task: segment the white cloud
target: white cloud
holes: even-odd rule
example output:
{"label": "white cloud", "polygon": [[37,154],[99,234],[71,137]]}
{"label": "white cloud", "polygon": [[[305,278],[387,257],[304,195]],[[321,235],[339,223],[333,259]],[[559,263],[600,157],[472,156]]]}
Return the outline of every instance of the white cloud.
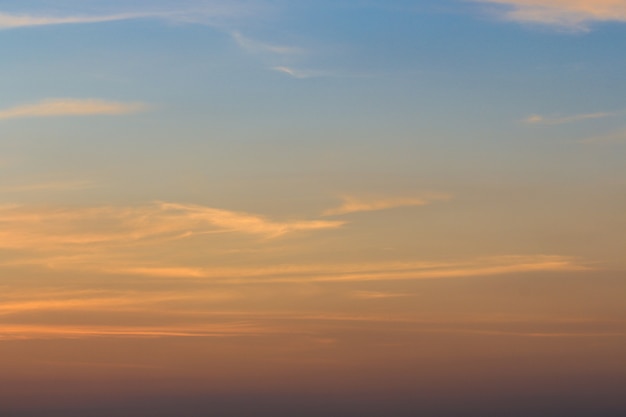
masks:
{"label": "white cloud", "polygon": [[576,31],[588,31],[590,23],[597,22],[626,22],[626,0],[469,0],[476,2],[492,4],[503,7],[496,11],[503,19],[516,22],[548,25]]}
{"label": "white cloud", "polygon": [[28,27],[55,25],[96,23],[126,20],[149,17],[154,17],[154,14],[136,14],[132,13],[95,16],[68,16],[62,17],[44,16],[40,16],[24,14],[16,14],[0,13],[0,29],[12,29]]}
{"label": "white cloud", "polygon": [[0,110],[0,120],[34,117],[86,116],[95,115],[119,115],[136,113],[147,110],[149,106],[143,103],[129,103],[108,101],[97,99],[83,99],[60,98],[56,99],[46,99],[33,104],[23,105]]}

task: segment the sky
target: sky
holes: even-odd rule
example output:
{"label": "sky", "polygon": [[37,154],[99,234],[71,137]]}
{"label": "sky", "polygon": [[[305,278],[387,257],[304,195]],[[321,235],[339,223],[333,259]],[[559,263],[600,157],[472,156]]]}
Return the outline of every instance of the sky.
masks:
{"label": "sky", "polygon": [[626,0],[4,0],[0,8],[0,415],[11,417],[191,417],[213,415],[230,417],[515,416],[625,416],[626,354],[626,81]]}

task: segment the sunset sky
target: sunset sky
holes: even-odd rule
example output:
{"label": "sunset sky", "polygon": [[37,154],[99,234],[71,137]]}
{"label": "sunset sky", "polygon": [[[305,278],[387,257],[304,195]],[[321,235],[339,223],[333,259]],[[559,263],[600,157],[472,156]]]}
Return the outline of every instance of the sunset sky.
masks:
{"label": "sunset sky", "polygon": [[0,416],[5,417],[371,417],[534,416],[619,417],[626,411],[626,0],[6,0],[0,3]]}

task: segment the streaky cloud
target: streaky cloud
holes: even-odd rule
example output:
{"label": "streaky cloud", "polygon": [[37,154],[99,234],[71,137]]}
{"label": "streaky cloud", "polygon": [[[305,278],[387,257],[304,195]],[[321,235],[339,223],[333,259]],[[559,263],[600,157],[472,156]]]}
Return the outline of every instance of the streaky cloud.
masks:
{"label": "streaky cloud", "polygon": [[80,24],[98,23],[128,20],[158,16],[157,14],[149,13],[128,13],[94,16],[68,16],[62,17],[46,16],[23,14],[18,14],[0,13],[0,30],[15,29],[20,28],[55,25]]}
{"label": "streaky cloud", "polygon": [[[314,220],[272,221],[260,215],[196,205],[159,202],[147,205],[126,207],[103,206],[99,207],[53,207],[41,208],[12,205],[0,206],[0,248],[42,250],[60,248],[75,245],[117,245],[132,242],[144,242],[165,241],[210,233],[238,233],[273,238],[296,232],[339,228],[346,223],[342,221]],[[110,226],[105,230],[98,226],[104,222]]]}
{"label": "streaky cloud", "polygon": [[300,79],[315,78],[320,77],[331,76],[332,74],[328,72],[321,71],[309,70],[296,69],[292,67],[286,66],[276,66],[271,68],[273,70],[290,76],[293,78]]}
{"label": "streaky cloud", "polygon": [[141,5],[123,4],[112,4],[105,13],[101,7],[99,11],[95,9],[83,14],[75,14],[62,12],[68,7],[59,6],[59,11],[53,14],[47,13],[20,13],[0,12],[0,30],[5,30],[34,27],[62,25],[90,24],[143,19],[156,19],[171,22],[197,24],[205,24],[211,26],[219,27],[223,19],[239,16],[253,16],[260,13],[260,8],[247,2],[233,0],[231,1],[197,2],[188,3],[176,2],[164,2],[151,1]]}
{"label": "streaky cloud", "polygon": [[606,118],[624,114],[624,111],[619,111],[615,112],[602,112],[582,114],[562,117],[550,117],[537,114],[532,115],[523,120],[523,123],[535,125],[557,125],[577,122],[582,121]]}
{"label": "streaky cloud", "polygon": [[105,337],[114,338],[151,338],[194,337],[229,337],[263,335],[278,332],[276,330],[245,323],[218,323],[192,327],[174,326],[145,326],[139,327],[129,326],[87,325],[83,326],[67,325],[3,324],[0,340],[69,339],[101,338]]}
{"label": "streaky cloud", "polygon": [[601,135],[588,138],[579,141],[579,143],[590,145],[610,144],[617,144],[626,143],[626,129],[622,129],[605,135]]}
{"label": "streaky cloud", "polygon": [[78,180],[76,181],[43,182],[39,183],[12,185],[0,186],[0,191],[3,192],[13,193],[30,192],[62,191],[69,191],[82,190],[95,187],[92,182],[84,180]]}
{"label": "streaky cloud", "polygon": [[496,12],[503,20],[525,23],[545,25],[577,32],[585,32],[590,30],[590,24],[594,22],[626,22],[626,0],[469,0],[474,2],[490,4],[500,6]]}
{"label": "streaky cloud", "polygon": [[240,284],[309,283],[329,283],[352,282],[412,280],[464,278],[538,272],[586,271],[591,268],[569,257],[553,255],[519,256],[503,256],[470,260],[435,263],[430,262],[392,263],[387,262],[352,265],[282,265],[266,268],[221,268],[199,267],[195,268],[175,267],[142,267],[132,266],[108,267],[104,270],[99,266],[100,271],[115,274],[139,275],[149,277],[162,277],[196,279],[210,279],[210,282],[236,285]]}
{"label": "streaky cloud", "polygon": [[147,104],[138,102],[130,103],[103,100],[97,99],[55,98],[42,100],[33,104],[27,104],[0,110],[0,120],[5,120],[21,118],[53,117],[76,116],[111,115],[123,115],[136,113],[144,111],[150,108]]}
{"label": "streaky cloud", "polygon": [[415,294],[403,293],[397,293],[378,291],[354,291],[351,296],[354,298],[366,300],[372,300],[385,299],[396,298],[409,297]]}
{"label": "streaky cloud", "polygon": [[360,198],[352,196],[344,196],[342,205],[338,207],[326,210],[323,214],[326,216],[331,216],[362,212],[378,211],[403,207],[414,207],[428,205],[435,201],[448,200],[452,197],[445,194],[431,194],[421,197],[398,197],[376,198]]}
{"label": "streaky cloud", "polygon": [[238,46],[249,52],[256,53],[266,53],[278,55],[300,55],[307,54],[305,50],[301,48],[289,46],[279,45],[264,42],[249,38],[236,31],[231,32],[231,36]]}

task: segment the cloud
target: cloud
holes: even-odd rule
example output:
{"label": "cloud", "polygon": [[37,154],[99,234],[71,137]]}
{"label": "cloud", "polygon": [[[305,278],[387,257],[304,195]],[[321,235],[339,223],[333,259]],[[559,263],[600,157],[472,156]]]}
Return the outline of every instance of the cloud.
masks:
{"label": "cloud", "polygon": [[[81,15],[63,14],[64,5],[58,5],[59,11],[55,14],[37,14],[0,12],[0,30],[4,30],[55,25],[82,24],[88,24],[140,19],[157,19],[174,22],[204,24],[218,27],[220,21],[227,18],[258,15],[264,7],[259,3],[254,4],[242,1],[222,1],[184,2],[180,0],[175,2],[167,1],[148,1],[141,4],[126,2],[113,3],[104,5],[108,11],[118,9],[114,12],[104,13],[102,8]],[[129,9],[129,5],[135,9]]]}
{"label": "cloud", "polygon": [[402,207],[411,207],[428,205],[435,201],[447,200],[452,197],[442,194],[433,194],[418,198],[385,198],[365,199],[349,196],[343,197],[343,204],[339,207],[327,210],[323,214],[326,216],[332,216],[360,212],[377,211]]}
{"label": "cloud", "polygon": [[590,269],[569,257],[540,255],[538,256],[504,256],[471,260],[436,263],[426,262],[400,263],[369,263],[351,265],[279,265],[271,267],[225,268],[198,267],[194,268],[178,267],[108,267],[108,273],[121,274],[140,275],[148,277],[162,277],[200,279],[211,279],[211,282],[225,284],[320,283],[384,281],[463,278],[538,272],[585,271]]}
{"label": "cloud", "polygon": [[540,115],[532,115],[522,121],[528,124],[555,125],[571,123],[580,121],[597,119],[610,117],[625,113],[622,111],[618,112],[603,112],[583,114],[561,117],[547,117]]}
{"label": "cloud", "polygon": [[92,182],[83,180],[77,180],[79,181],[56,182],[49,182],[29,184],[5,186],[0,186],[0,192],[13,192],[17,193],[22,192],[64,191],[82,190],[94,187]]}
{"label": "cloud", "polygon": [[515,22],[548,25],[576,31],[588,31],[590,23],[597,22],[626,22],[626,0],[469,0],[476,2],[492,4],[503,7],[496,12],[504,19]]}
{"label": "cloud", "polygon": [[153,14],[136,14],[132,13],[97,16],[69,16],[63,17],[41,16],[37,16],[25,14],[16,14],[0,13],[0,30],[5,29],[12,29],[30,27],[54,25],[96,23],[118,21],[142,18],[154,16]]}
{"label": "cloud", "polygon": [[607,144],[626,143],[626,129],[620,130],[604,135],[592,137],[579,141],[579,143],[586,144]]}
{"label": "cloud", "polygon": [[315,78],[319,77],[332,76],[332,74],[328,72],[311,70],[305,70],[295,69],[291,67],[285,66],[276,66],[271,68],[273,70],[282,73],[286,74],[294,78],[299,79]]}
{"label": "cloud", "polygon": [[266,53],[278,55],[301,55],[306,54],[306,51],[301,48],[289,46],[271,44],[249,38],[236,31],[230,33],[231,35],[239,47],[252,53]]}
{"label": "cloud", "polygon": [[70,325],[5,324],[3,324],[0,340],[64,339],[76,339],[112,337],[137,338],[192,337],[228,337],[261,335],[276,332],[275,330],[244,323],[218,323],[194,326],[128,326],[86,325],[82,326]]}
{"label": "cloud", "polygon": [[0,297],[0,316],[9,316],[23,313],[42,312],[47,314],[53,311],[119,311],[129,311],[149,313],[163,312],[167,306],[188,306],[190,302],[217,302],[229,301],[239,298],[239,294],[229,291],[221,291],[213,289],[209,291],[149,291],[77,290],[20,289],[19,293],[3,287],[3,293]]}
{"label": "cloud", "polygon": [[345,222],[337,221],[310,220],[304,221],[276,222],[268,220],[264,217],[252,214],[237,212],[194,205],[169,204],[165,203],[160,205],[163,210],[169,210],[177,212],[192,221],[206,222],[228,231],[234,231],[252,234],[264,235],[268,237],[277,237],[289,233],[300,231],[305,231],[337,228],[342,226]]}
{"label": "cloud", "polygon": [[108,101],[97,99],[77,99],[66,98],[62,99],[47,99],[36,103],[9,108],[0,111],[0,120],[4,120],[20,118],[45,117],[80,116],[103,115],[120,115],[136,113],[147,110],[149,106],[143,103],[128,103]]}
{"label": "cloud", "polygon": [[310,220],[298,220],[279,222],[270,220],[260,215],[201,206],[170,203],[154,203],[149,205],[129,207],[51,208],[30,208],[17,205],[0,206],[0,248],[27,249],[36,249],[40,250],[65,247],[73,245],[95,245],[179,239],[209,233],[239,233],[272,238],[295,232],[340,228],[345,222],[340,221]]}
{"label": "cloud", "polygon": [[356,291],[351,294],[355,298],[367,300],[386,299],[392,298],[407,297],[413,296],[415,294],[399,293],[395,293],[375,291]]}

